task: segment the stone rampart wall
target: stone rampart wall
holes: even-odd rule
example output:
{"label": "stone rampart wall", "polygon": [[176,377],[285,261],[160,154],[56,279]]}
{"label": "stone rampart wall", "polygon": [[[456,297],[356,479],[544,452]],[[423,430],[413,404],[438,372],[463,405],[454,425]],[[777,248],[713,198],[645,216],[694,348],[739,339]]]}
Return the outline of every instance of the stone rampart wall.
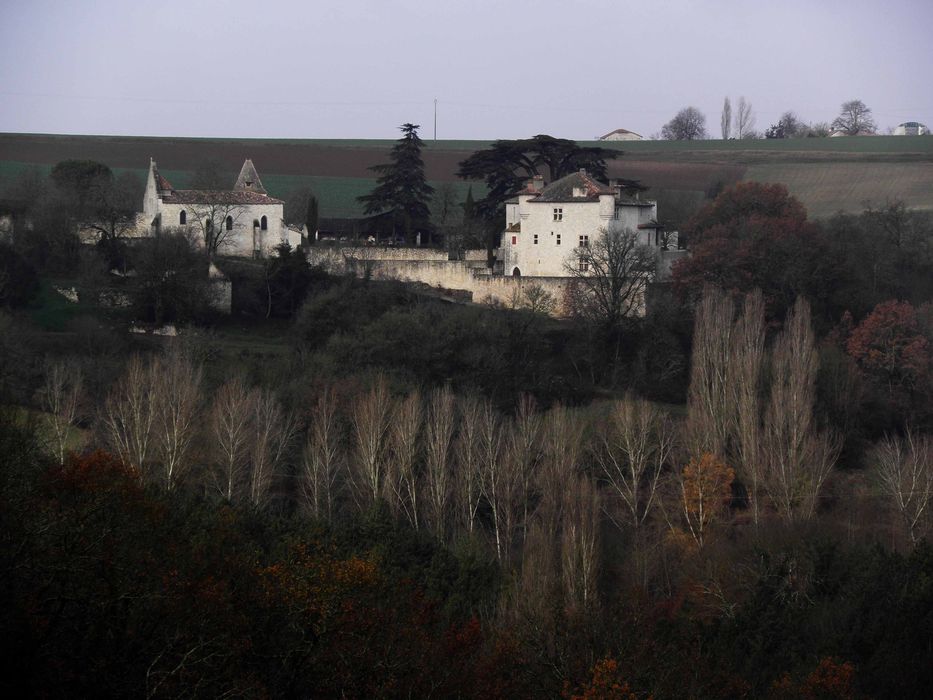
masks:
{"label": "stone rampart wall", "polygon": [[[551,294],[556,304],[555,314],[562,315],[566,287],[572,281],[565,277],[543,277],[525,278],[489,274],[487,268],[478,266],[476,260],[431,260],[376,259],[372,252],[382,249],[366,248],[328,248],[315,246],[309,249],[309,262],[322,265],[335,274],[350,272],[360,277],[368,276],[374,279],[393,280],[422,283],[439,289],[470,291],[473,302],[509,305],[523,302],[523,293],[528,287],[537,286]],[[356,255],[356,251],[366,251],[370,254],[365,257]]]}

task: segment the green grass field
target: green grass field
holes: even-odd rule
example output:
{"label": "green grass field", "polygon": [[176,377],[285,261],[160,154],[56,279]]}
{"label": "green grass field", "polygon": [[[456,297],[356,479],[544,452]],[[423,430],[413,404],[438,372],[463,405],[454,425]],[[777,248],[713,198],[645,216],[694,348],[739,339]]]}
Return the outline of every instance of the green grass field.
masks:
{"label": "green grass field", "polygon": [[[639,177],[655,194],[682,192],[693,199],[716,181],[750,180],[783,184],[805,203],[812,216],[823,217],[838,211],[859,212],[866,203],[880,203],[898,197],[914,208],[933,209],[933,137],[876,136],[872,137],[737,141],[693,141],[581,142],[587,145],[603,145],[623,152],[610,166],[611,175]],[[109,164],[116,172],[131,171],[144,178],[150,154],[158,159],[161,171],[180,189],[186,186],[197,164],[209,159],[219,160],[231,171],[238,169],[244,157],[252,157],[269,192],[282,199],[299,186],[309,186],[317,193],[323,217],[353,217],[363,215],[357,197],[370,192],[375,183],[368,167],[385,161],[393,140],[355,139],[188,139],[145,137],[0,134],[0,179],[9,182],[33,166],[45,171],[64,158],[93,158]],[[424,157],[431,184],[452,183],[458,199],[464,200],[469,184],[456,179],[457,164],[470,153],[488,145],[489,141],[426,140]],[[484,188],[476,182],[473,193],[480,197]]]}

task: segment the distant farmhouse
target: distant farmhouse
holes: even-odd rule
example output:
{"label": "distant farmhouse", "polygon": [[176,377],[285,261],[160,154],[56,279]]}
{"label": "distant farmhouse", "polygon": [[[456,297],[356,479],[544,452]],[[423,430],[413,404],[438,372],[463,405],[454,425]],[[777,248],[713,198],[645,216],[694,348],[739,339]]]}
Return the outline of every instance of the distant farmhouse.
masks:
{"label": "distant farmhouse", "polygon": [[930,131],[928,127],[918,122],[911,121],[899,124],[893,131],[893,135],[929,135]]}
{"label": "distant farmhouse", "polygon": [[626,141],[643,140],[642,136],[636,133],[622,128],[618,128],[598,138],[601,141]]}
{"label": "distant farmhouse", "polygon": [[251,160],[246,158],[232,190],[177,190],[159,172],[155,161],[151,159],[143,204],[142,230],[137,235],[154,235],[163,230],[183,231],[202,243],[209,239],[217,242],[217,253],[224,255],[263,257],[270,254],[280,243],[288,243],[294,247],[301,245],[301,232],[285,226],[284,219],[283,201],[270,196],[265,189]]}
{"label": "distant farmhouse", "polygon": [[516,200],[506,204],[506,227],[499,253],[504,273],[515,276],[558,277],[571,275],[567,267],[575,262],[574,248],[588,246],[604,230],[611,233],[629,231],[636,232],[638,244],[660,249],[677,248],[676,234],[667,235],[657,219],[657,204],[653,201],[643,201],[638,197],[640,188],[615,181],[605,185],[592,178],[584,169],[559,179],[544,188],[542,178],[534,178]]}

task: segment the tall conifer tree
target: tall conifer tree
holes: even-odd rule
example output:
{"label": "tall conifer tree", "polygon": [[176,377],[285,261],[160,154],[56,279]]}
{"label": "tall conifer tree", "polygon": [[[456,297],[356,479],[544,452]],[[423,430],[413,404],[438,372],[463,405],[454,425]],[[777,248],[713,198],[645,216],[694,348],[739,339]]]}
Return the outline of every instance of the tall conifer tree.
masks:
{"label": "tall conifer tree", "polygon": [[419,125],[407,123],[400,126],[403,136],[391,150],[389,163],[374,166],[369,169],[378,174],[377,185],[370,194],[359,197],[359,201],[364,204],[366,215],[391,213],[394,225],[403,227],[408,239],[416,229],[428,229],[430,217],[429,203],[434,190],[426,181],[421,153],[423,143],[417,132]]}

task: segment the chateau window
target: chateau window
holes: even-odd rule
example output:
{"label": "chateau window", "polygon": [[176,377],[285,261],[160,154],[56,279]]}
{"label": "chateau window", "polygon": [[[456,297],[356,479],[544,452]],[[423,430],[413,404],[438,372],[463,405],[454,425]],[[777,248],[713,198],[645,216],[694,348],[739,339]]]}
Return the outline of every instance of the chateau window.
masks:
{"label": "chateau window", "polygon": [[562,208],[553,208],[553,220],[558,222],[562,220],[563,216],[563,212]]}
{"label": "chateau window", "polygon": [[561,245],[561,234],[557,233],[559,234],[556,234],[556,245],[559,246]]}
{"label": "chateau window", "polygon": [[579,247],[588,247],[589,243],[589,236],[587,235],[580,235],[579,238]]}
{"label": "chateau window", "polygon": [[578,270],[581,272],[587,272],[589,268],[589,263],[587,262],[579,262]]}
{"label": "chateau window", "polygon": [[262,216],[260,222],[260,229],[263,230],[267,230],[267,218],[266,216]]}
{"label": "chateau window", "polygon": [[231,216],[227,216],[229,217],[226,217],[225,227],[227,231],[231,231],[233,228],[233,220]]}
{"label": "chateau window", "polygon": [[533,237],[533,244],[536,245],[538,244],[538,234],[534,234]]}
{"label": "chateau window", "polygon": [[517,244],[517,236],[512,236],[511,239],[512,246]]}
{"label": "chateau window", "polygon": [[179,216],[179,224],[182,225],[186,225],[186,212],[185,210],[181,210]]}

